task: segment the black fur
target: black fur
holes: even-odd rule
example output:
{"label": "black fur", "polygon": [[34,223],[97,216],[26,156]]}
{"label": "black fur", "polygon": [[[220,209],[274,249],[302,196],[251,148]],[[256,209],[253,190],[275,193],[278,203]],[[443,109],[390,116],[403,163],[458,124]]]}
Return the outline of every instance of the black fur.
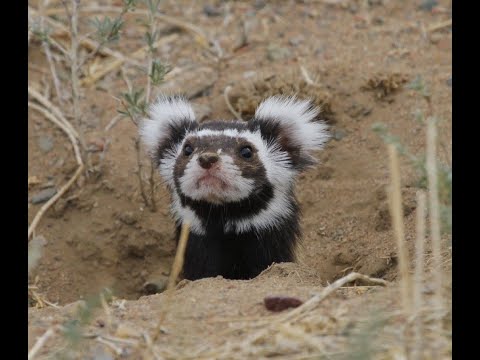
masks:
{"label": "black fur", "polygon": [[[183,273],[184,278],[192,280],[220,275],[229,279],[249,279],[255,277],[273,263],[288,262],[294,261],[294,252],[297,241],[301,234],[299,224],[299,211],[296,199],[292,196],[293,211],[291,216],[283,219],[281,225],[273,229],[259,231],[255,230],[237,234],[233,231],[224,232],[224,218],[220,217],[222,212],[220,208],[210,210],[203,209],[201,214],[196,212],[206,225],[206,235],[199,235],[190,233],[185,254]],[[177,240],[180,233],[181,225],[177,223]]]}

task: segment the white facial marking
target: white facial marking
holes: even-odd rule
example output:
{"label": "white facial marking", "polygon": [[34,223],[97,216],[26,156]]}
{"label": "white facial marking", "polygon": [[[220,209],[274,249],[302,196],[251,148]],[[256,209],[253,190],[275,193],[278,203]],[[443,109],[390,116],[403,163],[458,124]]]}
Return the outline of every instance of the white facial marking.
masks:
{"label": "white facial marking", "polygon": [[218,202],[234,202],[239,201],[249,196],[254,188],[254,180],[242,178],[240,170],[231,157],[227,155],[221,155],[218,163],[208,170],[201,167],[198,162],[198,154],[195,154],[188,163],[185,168],[183,176],[179,180],[182,193],[195,200],[218,200]]}
{"label": "white facial marking", "polygon": [[214,130],[208,129],[204,129],[197,131],[192,131],[183,141],[179,148],[181,149],[190,136],[200,137],[209,136],[225,136],[235,138],[241,138],[253,144],[257,150],[261,161],[266,170],[266,174],[267,178],[272,185],[279,187],[289,187],[297,172],[291,168],[290,158],[287,152],[281,150],[279,146],[275,144],[268,144],[261,136],[260,131],[253,133],[249,130],[239,131],[235,129]]}

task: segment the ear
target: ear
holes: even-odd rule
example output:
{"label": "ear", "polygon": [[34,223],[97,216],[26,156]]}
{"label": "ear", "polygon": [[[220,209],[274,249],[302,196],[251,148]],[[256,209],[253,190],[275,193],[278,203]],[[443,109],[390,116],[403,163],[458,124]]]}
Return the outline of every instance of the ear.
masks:
{"label": "ear", "polygon": [[317,118],[320,111],[311,101],[305,100],[297,100],[294,96],[289,97],[275,96],[263,101],[256,110],[254,117],[250,122],[250,126],[252,130],[259,129],[263,138],[266,140],[269,145],[275,143],[284,151],[288,152],[293,166],[296,170],[301,171],[316,163],[316,159],[311,155],[314,151],[322,149],[330,137],[328,130],[328,126],[322,121]]}
{"label": "ear", "polygon": [[140,136],[149,154],[158,166],[163,158],[170,155],[174,150],[176,145],[181,143],[187,132],[197,127],[198,125],[192,108],[186,99],[180,96],[172,96],[161,95],[157,99],[149,108],[149,117],[141,122],[139,129]]}

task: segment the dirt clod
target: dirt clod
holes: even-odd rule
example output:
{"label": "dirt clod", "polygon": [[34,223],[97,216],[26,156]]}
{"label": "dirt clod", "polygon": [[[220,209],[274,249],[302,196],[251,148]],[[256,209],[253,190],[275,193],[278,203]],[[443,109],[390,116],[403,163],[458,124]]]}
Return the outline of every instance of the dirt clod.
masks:
{"label": "dirt clod", "polygon": [[363,87],[364,89],[368,90],[373,91],[377,99],[381,100],[386,99],[391,95],[398,91],[409,79],[407,75],[398,73],[378,73],[371,77]]}
{"label": "dirt clod", "polygon": [[47,188],[40,191],[32,196],[30,202],[33,204],[38,204],[43,203],[47,201],[51,198],[57,193],[57,189],[52,187],[51,188]]}
{"label": "dirt clod", "polygon": [[289,308],[294,308],[300,306],[304,302],[297,298],[285,296],[268,296],[264,298],[264,304],[267,309],[271,311],[277,312],[282,311]]}

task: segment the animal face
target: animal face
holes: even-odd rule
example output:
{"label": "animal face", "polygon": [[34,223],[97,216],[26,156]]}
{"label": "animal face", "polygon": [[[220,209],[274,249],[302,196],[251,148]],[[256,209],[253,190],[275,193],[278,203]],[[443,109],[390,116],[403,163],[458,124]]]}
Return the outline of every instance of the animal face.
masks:
{"label": "animal face", "polygon": [[317,119],[318,111],[310,102],[283,97],[273,97],[266,100],[259,106],[253,119],[247,122],[233,121],[218,121],[198,123],[191,107],[186,100],[180,97],[161,96],[150,108],[150,118],[143,121],[140,130],[140,134],[152,158],[158,166],[162,176],[171,190],[181,197],[214,204],[222,204],[237,203],[258,195],[267,186],[280,193],[291,190],[296,175],[315,162],[310,152],[320,149],[328,139],[326,124]]}

